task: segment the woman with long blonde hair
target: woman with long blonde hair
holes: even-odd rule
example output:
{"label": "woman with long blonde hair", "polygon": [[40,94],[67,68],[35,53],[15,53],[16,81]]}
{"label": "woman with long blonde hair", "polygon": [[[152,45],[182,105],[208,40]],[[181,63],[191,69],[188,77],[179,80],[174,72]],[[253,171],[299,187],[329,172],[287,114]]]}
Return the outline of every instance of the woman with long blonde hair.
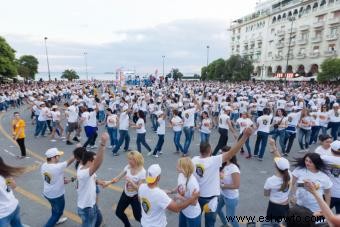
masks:
{"label": "woman with long blonde hair", "polygon": [[124,189],[120,198],[117,206],[116,213],[117,217],[123,222],[125,227],[131,226],[127,216],[124,212],[127,207],[131,205],[134,217],[136,221],[140,222],[141,218],[141,205],[138,198],[138,189],[140,185],[145,182],[146,175],[146,171],[144,168],[144,159],[141,153],[137,151],[130,151],[127,155],[128,165],[126,165],[122,172],[118,176],[114,178],[103,186],[105,187],[111,184],[116,183],[124,177],[126,181],[125,184]]}

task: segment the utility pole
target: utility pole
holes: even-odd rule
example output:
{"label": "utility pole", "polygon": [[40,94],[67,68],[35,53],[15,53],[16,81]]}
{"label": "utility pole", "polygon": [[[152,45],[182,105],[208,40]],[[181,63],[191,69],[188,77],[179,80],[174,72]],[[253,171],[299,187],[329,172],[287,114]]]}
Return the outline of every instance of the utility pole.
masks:
{"label": "utility pole", "polygon": [[49,60],[48,56],[47,43],[47,39],[49,38],[45,37],[44,38],[45,44],[45,48],[47,60],[48,72],[48,76],[50,82],[51,79],[50,71]]}

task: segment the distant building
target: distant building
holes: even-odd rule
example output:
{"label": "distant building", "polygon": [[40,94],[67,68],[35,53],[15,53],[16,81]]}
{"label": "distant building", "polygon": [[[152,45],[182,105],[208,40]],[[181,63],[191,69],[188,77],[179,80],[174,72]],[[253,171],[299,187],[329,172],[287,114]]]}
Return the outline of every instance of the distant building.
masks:
{"label": "distant building", "polygon": [[259,79],[270,79],[283,78],[287,75],[287,79],[298,80],[309,80],[316,77],[321,64],[326,58],[339,56],[340,48],[340,0],[271,0],[258,3],[254,13],[234,21],[230,24],[231,38],[231,54],[236,55],[247,56],[254,61],[254,78]]}

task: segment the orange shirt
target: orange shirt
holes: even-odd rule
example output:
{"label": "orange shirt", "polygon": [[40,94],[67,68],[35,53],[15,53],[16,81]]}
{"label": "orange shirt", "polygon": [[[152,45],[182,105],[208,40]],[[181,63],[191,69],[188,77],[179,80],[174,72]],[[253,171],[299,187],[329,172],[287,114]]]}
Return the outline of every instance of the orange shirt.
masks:
{"label": "orange shirt", "polygon": [[[18,120],[13,120],[12,122],[13,130],[13,134],[15,137],[16,135],[18,139],[26,138],[25,137],[25,125],[26,125],[24,120],[20,119],[20,120],[16,121]],[[20,130],[20,134],[18,134],[19,132]]]}

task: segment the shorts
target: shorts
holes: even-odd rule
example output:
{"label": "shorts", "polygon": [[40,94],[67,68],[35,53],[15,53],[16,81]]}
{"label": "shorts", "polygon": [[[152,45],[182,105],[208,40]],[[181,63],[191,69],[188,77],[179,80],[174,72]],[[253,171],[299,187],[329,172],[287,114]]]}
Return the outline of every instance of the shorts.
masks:
{"label": "shorts", "polygon": [[73,123],[68,122],[68,132],[72,132],[78,129],[79,127],[78,123],[76,122],[71,122]]}

